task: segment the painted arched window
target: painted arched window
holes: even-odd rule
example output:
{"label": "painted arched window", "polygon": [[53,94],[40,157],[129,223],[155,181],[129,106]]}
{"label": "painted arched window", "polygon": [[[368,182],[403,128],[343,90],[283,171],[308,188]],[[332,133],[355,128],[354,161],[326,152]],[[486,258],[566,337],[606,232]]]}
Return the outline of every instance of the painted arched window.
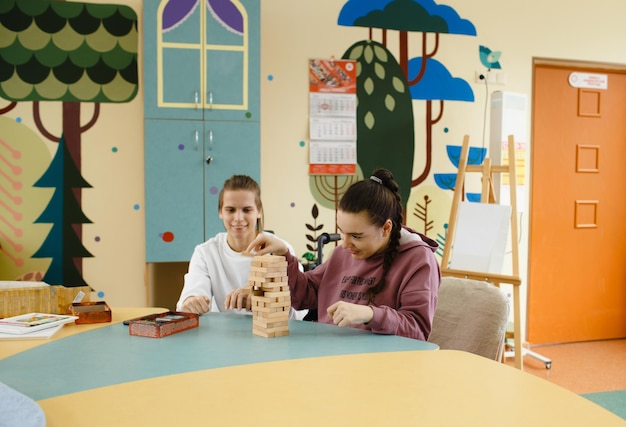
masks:
{"label": "painted arched window", "polygon": [[248,16],[245,9],[239,0],[161,0],[157,15],[157,75],[158,107],[228,110],[244,110],[248,108],[248,59],[249,55],[248,28]]}

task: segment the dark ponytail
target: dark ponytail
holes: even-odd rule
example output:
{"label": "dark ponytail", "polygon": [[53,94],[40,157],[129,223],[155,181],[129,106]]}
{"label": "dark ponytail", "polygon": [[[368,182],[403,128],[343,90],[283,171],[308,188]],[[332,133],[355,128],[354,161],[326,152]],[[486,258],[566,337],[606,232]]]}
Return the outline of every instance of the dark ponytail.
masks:
{"label": "dark ponytail", "polygon": [[389,243],[383,255],[383,272],[379,282],[368,290],[368,300],[371,304],[375,297],[384,287],[387,274],[398,252],[403,218],[403,211],[401,197],[399,193],[399,187],[390,171],[386,169],[377,169],[371,177],[355,183],[349,188],[341,199],[338,208],[344,212],[355,214],[366,211],[372,224],[382,227],[389,218],[392,222],[392,228]]}

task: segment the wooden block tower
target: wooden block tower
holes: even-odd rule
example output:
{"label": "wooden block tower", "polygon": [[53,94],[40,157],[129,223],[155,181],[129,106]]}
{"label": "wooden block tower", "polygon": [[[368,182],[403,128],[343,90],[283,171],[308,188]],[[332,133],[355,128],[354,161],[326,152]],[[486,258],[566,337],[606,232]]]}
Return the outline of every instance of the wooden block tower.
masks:
{"label": "wooden block tower", "polygon": [[252,295],[253,334],[269,338],[274,337],[289,335],[288,319],[291,304],[287,273],[287,263],[284,256],[265,255],[263,256],[255,256],[251,265],[248,287],[251,291]]}

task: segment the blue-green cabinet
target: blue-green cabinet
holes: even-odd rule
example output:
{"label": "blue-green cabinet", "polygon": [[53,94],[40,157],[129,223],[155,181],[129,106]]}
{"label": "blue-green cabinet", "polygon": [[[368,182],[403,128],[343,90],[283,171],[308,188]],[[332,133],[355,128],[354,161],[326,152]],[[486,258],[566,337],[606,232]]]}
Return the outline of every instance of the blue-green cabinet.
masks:
{"label": "blue-green cabinet", "polygon": [[258,0],[207,0],[199,2],[180,0],[144,0],[144,90],[146,262],[188,261],[195,246],[223,229],[217,208],[218,195],[224,180],[234,174],[247,174],[258,180],[260,173],[260,13]]}

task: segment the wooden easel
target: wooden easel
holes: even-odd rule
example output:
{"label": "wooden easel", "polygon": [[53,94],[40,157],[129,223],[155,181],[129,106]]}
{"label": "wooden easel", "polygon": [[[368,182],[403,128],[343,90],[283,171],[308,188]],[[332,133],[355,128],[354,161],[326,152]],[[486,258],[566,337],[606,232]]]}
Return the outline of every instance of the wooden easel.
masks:
{"label": "wooden easel", "polygon": [[[513,319],[514,327],[513,334],[515,367],[523,370],[523,352],[521,340],[521,317],[520,292],[521,280],[519,274],[519,252],[518,241],[515,157],[515,143],[513,135],[508,136],[508,165],[492,165],[490,158],[485,158],[482,165],[468,165],[469,141],[469,136],[465,135],[463,141],[448,228],[442,259],[441,266],[442,276],[452,276],[490,282],[499,287],[503,284],[509,284],[513,286]],[[511,214],[510,229],[510,235],[512,250],[512,275],[507,275],[450,269],[451,246],[454,241],[458,217],[458,213],[464,190],[465,177],[467,172],[478,172],[482,174],[482,180],[481,203],[498,203],[495,196],[493,182],[493,176],[497,173],[509,173],[509,179]]]}

